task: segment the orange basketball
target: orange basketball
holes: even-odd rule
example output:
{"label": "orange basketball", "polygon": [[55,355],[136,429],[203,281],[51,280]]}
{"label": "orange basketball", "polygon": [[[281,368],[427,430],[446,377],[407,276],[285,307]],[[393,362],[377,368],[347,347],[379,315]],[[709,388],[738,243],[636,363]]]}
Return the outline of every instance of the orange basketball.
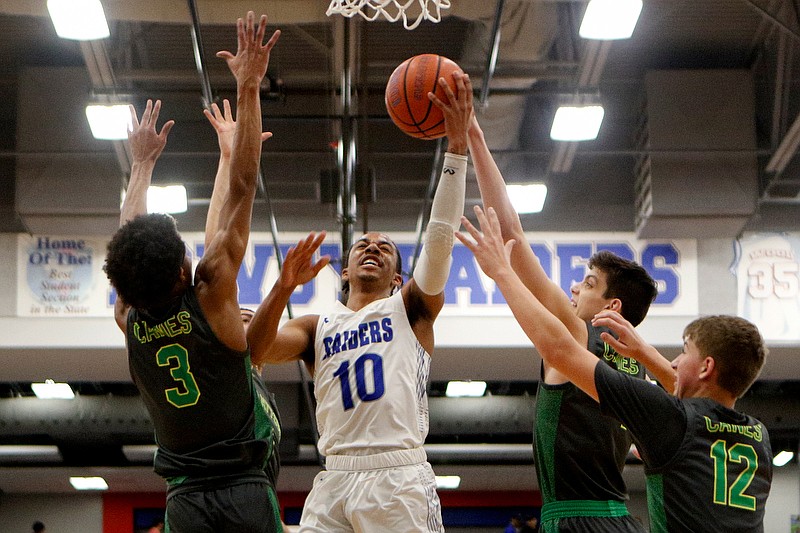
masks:
{"label": "orange basketball", "polygon": [[409,58],[398,66],[389,78],[385,93],[386,108],[393,122],[404,132],[413,137],[423,139],[436,139],[445,136],[445,127],[443,113],[428,99],[428,92],[432,92],[442,100],[447,101],[444,90],[439,86],[437,80],[441,77],[445,77],[453,92],[458,93],[451,74],[461,70],[457,64],[448,58],[434,54],[423,54]]}

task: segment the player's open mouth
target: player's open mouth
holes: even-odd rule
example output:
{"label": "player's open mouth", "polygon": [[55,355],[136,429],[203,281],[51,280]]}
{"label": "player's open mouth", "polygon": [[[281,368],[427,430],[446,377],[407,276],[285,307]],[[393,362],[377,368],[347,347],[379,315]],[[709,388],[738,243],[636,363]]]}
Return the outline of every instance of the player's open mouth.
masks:
{"label": "player's open mouth", "polygon": [[367,258],[369,259],[366,259],[361,262],[361,266],[368,266],[381,267],[380,263],[376,260],[372,258]]}

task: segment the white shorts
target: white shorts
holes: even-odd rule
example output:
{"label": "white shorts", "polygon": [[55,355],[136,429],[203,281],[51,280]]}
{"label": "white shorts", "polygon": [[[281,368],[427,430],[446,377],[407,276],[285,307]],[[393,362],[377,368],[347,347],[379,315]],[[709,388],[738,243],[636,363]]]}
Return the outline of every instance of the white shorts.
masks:
{"label": "white shorts", "polygon": [[425,459],[425,451],[421,448],[413,450],[403,450],[367,456],[332,456],[327,458],[327,470],[320,472],[315,478],[312,489],[306,500],[300,523],[299,533],[420,533],[443,533],[440,502],[436,491],[434,474],[431,466]]}

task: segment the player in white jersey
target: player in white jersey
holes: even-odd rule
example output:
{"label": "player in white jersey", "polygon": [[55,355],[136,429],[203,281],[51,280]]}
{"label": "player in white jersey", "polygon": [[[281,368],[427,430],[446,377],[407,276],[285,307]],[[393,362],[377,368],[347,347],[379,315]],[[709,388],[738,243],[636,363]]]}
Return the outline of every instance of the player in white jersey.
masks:
{"label": "player in white jersey", "polygon": [[357,240],[348,253],[342,273],[344,303],[326,316],[308,315],[290,320],[278,331],[279,316],[274,310],[285,304],[296,287],[311,279],[312,265],[307,265],[294,276],[286,272],[260,306],[247,333],[254,364],[303,360],[314,377],[320,452],[326,457],[326,470],[318,474],[304,507],[300,532],[444,532],[433,472],[422,446],[429,430],[426,388],[434,342],[433,324],[444,303],[443,291],[449,274],[454,236],[463,211],[467,157],[467,131],[473,114],[471,85],[468,76],[455,73],[457,95],[440,79],[447,102],[428,94],[435,105],[444,111],[448,147],[422,250],[411,280],[403,286],[401,259],[396,245],[383,233],[368,233]]}

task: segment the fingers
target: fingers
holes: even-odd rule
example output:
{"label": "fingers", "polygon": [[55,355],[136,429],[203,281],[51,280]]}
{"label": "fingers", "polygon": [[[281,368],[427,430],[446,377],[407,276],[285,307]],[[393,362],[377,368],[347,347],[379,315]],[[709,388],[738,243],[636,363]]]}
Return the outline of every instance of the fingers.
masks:
{"label": "fingers", "polygon": [[244,20],[241,18],[237,18],[237,49],[240,50],[244,48],[246,40],[245,39],[245,31]]}
{"label": "fingers", "polygon": [[616,351],[620,353],[626,351],[627,345],[621,342],[612,335],[607,332],[602,332],[600,336],[603,341],[610,346]]}
{"label": "fingers", "polygon": [[618,329],[622,329],[625,325],[625,320],[620,314],[615,311],[607,310],[602,310],[593,317],[592,321],[593,325],[603,326]]}
{"label": "fingers", "polygon": [[233,122],[233,117],[230,103],[228,99],[223,99],[224,115],[224,120]]}
{"label": "fingers", "polygon": [[245,28],[245,40],[246,44],[250,44],[253,40],[254,32],[254,21],[255,17],[254,12],[248,10],[246,23]]}
{"label": "fingers", "polygon": [[[149,123],[153,128],[157,122],[160,113],[161,105],[161,100],[156,100],[151,112],[149,119]],[[148,107],[150,102],[148,100]],[[147,107],[146,110],[147,112]]]}
{"label": "fingers", "polygon": [[129,109],[131,116],[131,121],[132,129],[138,128],[139,124],[139,123],[136,111],[134,106],[133,105],[129,105]]}
{"label": "fingers", "polygon": [[162,138],[166,139],[175,123],[175,121],[173,120],[169,120],[163,125],[161,130],[158,135]]}
{"label": "fingers", "polygon": [[152,100],[148,98],[145,109],[143,112],[140,123],[140,126],[145,127],[149,126],[150,120],[150,114],[152,110]]}
{"label": "fingers", "polygon": [[444,111],[445,107],[446,109],[446,104],[440,99],[432,92],[429,92],[428,95],[429,100],[438,108]]}
{"label": "fingers", "polygon": [[489,223],[485,214],[481,207],[476,205],[474,208],[474,211],[476,215],[481,229],[485,234],[489,228]]}
{"label": "fingers", "polygon": [[456,238],[470,250],[475,254],[476,246],[474,242],[466,237],[462,232],[457,231],[455,234]]}
{"label": "fingers", "polygon": [[464,216],[461,217],[462,224],[467,230],[472,237],[477,241],[482,237],[479,230]]}
{"label": "fingers", "polygon": [[261,141],[264,142],[273,136],[274,135],[270,132],[263,132],[261,135]]}
{"label": "fingers", "polygon": [[[457,99],[455,94],[447,81],[444,77],[440,77],[437,81],[439,86],[441,87],[443,91],[446,96],[448,101],[451,105],[456,102]],[[454,72],[453,75],[453,79],[456,80],[457,88],[459,79],[458,72]]]}
{"label": "fingers", "polygon": [[281,34],[281,30],[276,30],[273,34],[269,41],[266,43],[265,48],[269,51],[274,47],[278,40]]}
{"label": "fingers", "polygon": [[222,119],[221,113],[219,107],[216,103],[212,103],[211,106],[211,113],[213,114],[213,118],[217,121],[223,120]]}
{"label": "fingers", "polygon": [[266,29],[267,19],[266,15],[262,14],[259,20],[258,28],[256,34],[255,38],[255,42],[260,46],[263,41]]}
{"label": "fingers", "polygon": [[471,80],[468,74],[464,73],[461,80],[462,85],[459,85],[459,98],[463,93],[464,100],[469,109],[473,107],[473,92],[472,87]]}
{"label": "fingers", "polygon": [[321,257],[319,261],[315,264],[312,270],[314,277],[325,267],[330,263],[331,256],[326,255]]}

